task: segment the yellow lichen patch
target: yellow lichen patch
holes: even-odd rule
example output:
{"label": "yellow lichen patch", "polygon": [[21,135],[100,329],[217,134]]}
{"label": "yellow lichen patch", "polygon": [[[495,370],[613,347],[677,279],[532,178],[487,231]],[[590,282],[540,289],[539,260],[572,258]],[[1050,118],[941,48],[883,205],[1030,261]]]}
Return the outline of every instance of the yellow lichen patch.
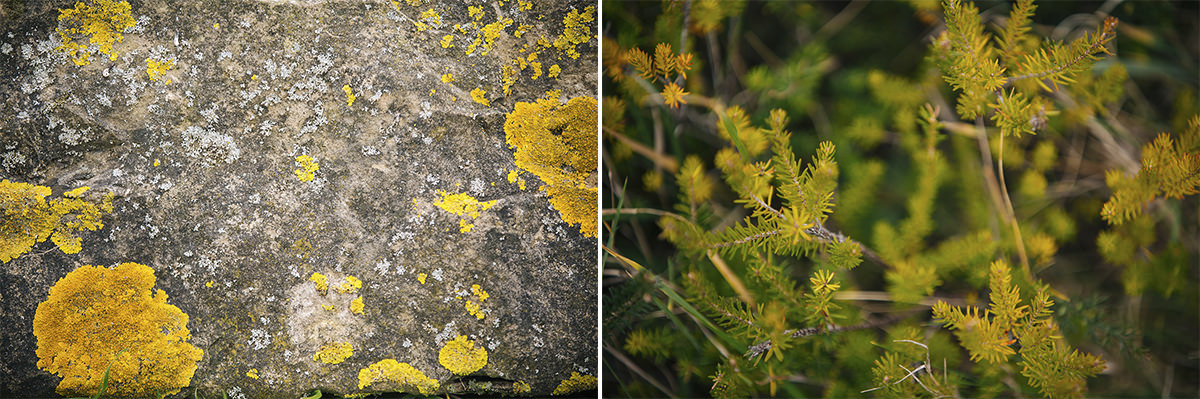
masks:
{"label": "yellow lichen patch", "polygon": [[323,296],[327,291],[328,287],[327,278],[324,274],[314,272],[310,277],[309,280],[315,283],[316,289]]}
{"label": "yellow lichen patch", "polygon": [[476,284],[472,284],[472,293],[479,298],[480,301],[485,301],[491,296],[487,292],[482,289],[480,285]]}
{"label": "yellow lichen patch", "polygon": [[561,67],[557,64],[554,65],[550,66],[548,69],[547,76],[552,78],[556,78],[556,80],[561,72]]}
{"label": "yellow lichen patch", "polygon": [[480,88],[476,88],[471,91],[471,96],[474,101],[485,106],[490,106],[490,103],[485,96],[486,92]]}
{"label": "yellow lichen patch", "polygon": [[441,79],[443,83],[450,83],[455,81],[455,80],[452,74],[448,73],[441,75]]}
{"label": "yellow lichen patch", "polygon": [[418,276],[418,280],[422,285],[425,284],[427,274],[425,273],[419,273]]}
{"label": "yellow lichen patch", "polygon": [[156,158],[154,161],[153,166],[157,167],[160,166],[160,162],[159,159]]}
{"label": "yellow lichen patch", "polygon": [[335,342],[324,345],[320,349],[313,357],[314,361],[320,361],[329,364],[337,364],[342,362],[346,359],[353,355],[353,349],[351,344],[347,342]]}
{"label": "yellow lichen patch", "polygon": [[214,23],[213,25],[213,29],[218,30],[216,29],[220,29],[220,24],[218,23]]}
{"label": "yellow lichen patch", "polygon": [[516,180],[518,176],[518,170],[511,170],[507,175],[507,181],[510,183],[515,183]]}
{"label": "yellow lichen patch", "polygon": [[362,281],[353,276],[348,275],[345,279],[346,281],[337,287],[338,292],[343,293],[356,293],[362,286]]}
{"label": "yellow lichen patch", "polygon": [[460,335],[453,340],[447,343],[439,352],[439,363],[444,367],[456,375],[467,375],[479,370],[487,364],[487,351],[482,347],[475,348],[473,340],[468,340],[466,336]]}
{"label": "yellow lichen patch", "polygon": [[514,31],[514,35],[517,39],[522,37],[524,33],[528,32],[529,30],[533,28],[533,25],[524,24],[523,25],[519,25],[515,32]]}
{"label": "yellow lichen patch", "polygon": [[480,20],[484,16],[484,12],[482,6],[468,6],[469,16],[476,21]]}
{"label": "yellow lichen patch", "polygon": [[309,155],[301,155],[296,158],[296,161],[301,168],[294,171],[299,180],[305,182],[309,182],[313,180],[315,176],[315,172],[319,170],[319,162],[315,160]]}
{"label": "yellow lichen patch", "polygon": [[477,284],[473,284],[471,289],[474,296],[478,303],[468,299],[464,305],[470,315],[474,316],[481,320],[485,318],[485,314],[481,310],[482,304],[491,296]]}
{"label": "yellow lichen patch", "polygon": [[519,395],[522,394],[527,394],[531,392],[531,386],[523,381],[517,381],[513,383],[512,389],[514,393]]}
{"label": "yellow lichen patch", "polygon": [[[126,1],[102,0],[87,0],[77,2],[74,9],[59,9],[59,26],[56,30],[60,38],[60,44],[57,50],[68,54],[76,65],[82,66],[90,63],[89,59],[93,51],[109,55],[110,60],[116,60],[117,56],[113,49],[113,43],[123,41],[122,32],[136,24],[131,14],[131,5]],[[89,47],[96,44],[95,48]]]}
{"label": "yellow lichen patch", "polygon": [[205,283],[205,286],[209,288],[212,288],[214,284],[214,282],[213,280],[209,280],[209,281]]}
{"label": "yellow lichen patch", "polygon": [[327,311],[332,311],[335,309],[334,306],[327,304],[321,304],[322,308]]}
{"label": "yellow lichen patch", "polygon": [[96,230],[103,227],[102,214],[112,212],[112,193],[105,195],[100,202],[93,202],[82,198],[86,187],[73,190],[64,194],[64,198],[59,198],[47,202],[44,198],[52,193],[49,187],[1,180],[0,188],[0,261],[7,262],[27,252],[35,245],[49,238],[66,254],[78,253],[82,249],[81,238],[74,234],[82,230]]}
{"label": "yellow lichen patch", "polygon": [[251,368],[253,369],[248,370],[246,374],[246,376],[252,378],[256,380],[260,378],[257,369]]}
{"label": "yellow lichen patch", "polygon": [[459,221],[460,231],[460,233],[466,233],[472,230],[474,226],[473,223],[468,222],[465,218]]}
{"label": "yellow lichen patch", "polygon": [[364,310],[365,306],[361,296],[353,300],[350,307],[351,312],[355,314],[362,315],[364,314]]}
{"label": "yellow lichen patch", "polygon": [[530,78],[531,80],[535,80],[542,75],[542,64],[539,62],[530,62],[529,64],[533,69],[533,73]]}
{"label": "yellow lichen patch", "polygon": [[481,29],[474,42],[468,48],[466,52],[467,56],[473,54],[476,48],[481,45],[483,46],[482,55],[487,55],[492,48],[495,41],[499,36],[503,29],[512,24],[513,20],[509,18],[502,18],[494,22],[486,25]]}
{"label": "yellow lichen patch", "polygon": [[529,0],[518,0],[518,9],[522,11],[527,11],[532,9],[532,2]]}
{"label": "yellow lichen patch", "polygon": [[353,93],[353,92],[352,88],[348,85],[344,85],[343,90],[347,97],[347,106],[352,106],[353,102],[355,101],[356,97]]}
{"label": "yellow lichen patch", "polygon": [[582,375],[577,372],[573,372],[570,378],[563,380],[560,384],[552,393],[552,395],[564,395],[584,390],[595,389],[597,385],[597,378],[589,375]]}
{"label": "yellow lichen patch", "polygon": [[204,352],[186,342],[191,335],[187,327],[188,316],[177,307],[167,304],[167,294],[162,290],[154,291],[155,279],[153,268],[135,263],[124,263],[112,269],[96,266],[83,266],[67,274],[50,289],[48,299],[38,305],[33,322],[33,332],[37,340],[38,368],[63,377],[57,389],[58,393],[67,396],[91,396],[97,393],[107,369],[108,375],[107,395],[123,397],[148,397],[154,395],[172,395],[188,385]]}
{"label": "yellow lichen patch", "polygon": [[588,26],[595,18],[595,6],[588,6],[582,14],[577,10],[573,10],[565,16],[563,20],[564,28],[563,32],[553,41],[553,46],[561,52],[564,52],[573,59],[578,59],[580,55],[576,49],[577,45],[587,42],[593,37],[593,33]]}
{"label": "yellow lichen patch", "polygon": [[452,45],[453,35],[447,35],[443,36],[440,42],[442,48],[447,48],[452,47]]}
{"label": "yellow lichen patch", "polygon": [[437,194],[443,197],[433,204],[446,211],[459,216],[469,216],[473,219],[479,217],[482,210],[487,210],[497,202],[496,200],[481,202],[465,193],[454,194],[450,194],[442,190],[437,190]]}
{"label": "yellow lichen patch", "polygon": [[358,389],[364,389],[375,384],[384,383],[393,383],[398,385],[415,387],[423,395],[432,395],[439,389],[440,383],[435,379],[429,378],[423,373],[407,363],[402,363],[392,359],[385,359],[360,370],[358,375],[359,381]]}
{"label": "yellow lichen patch", "polygon": [[596,99],[589,97],[576,97],[561,106],[557,100],[540,99],[535,103],[518,102],[505,121],[506,143],[515,150],[514,156],[517,167],[539,177],[546,185],[541,187],[550,197],[550,202],[569,225],[578,224],[581,232],[588,237],[596,237],[597,189],[595,179],[597,167],[596,125],[597,121]]}
{"label": "yellow lichen patch", "polygon": [[[164,77],[166,72],[174,67],[174,59],[166,60],[165,61],[148,58],[146,58],[147,66],[146,71],[152,81],[158,81]],[[164,80],[164,84],[168,84],[172,81],[169,79]]]}

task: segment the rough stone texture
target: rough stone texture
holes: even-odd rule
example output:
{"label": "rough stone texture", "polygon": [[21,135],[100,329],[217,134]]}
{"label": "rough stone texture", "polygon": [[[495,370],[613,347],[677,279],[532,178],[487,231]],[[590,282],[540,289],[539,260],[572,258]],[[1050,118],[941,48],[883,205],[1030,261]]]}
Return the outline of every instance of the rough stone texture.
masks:
{"label": "rough stone texture", "polygon": [[[91,65],[79,67],[56,51],[57,8],[71,8],[72,2],[3,2],[0,12],[0,177],[54,188],[92,186],[92,192],[116,192],[115,209],[99,232],[83,232],[83,252],[71,256],[53,250],[48,240],[0,270],[0,396],[50,396],[60,378],[37,369],[32,322],[36,307],[56,280],[80,265],[138,262],[155,268],[158,284],[190,318],[191,343],[205,351],[191,388],[208,397],[295,397],[314,389],[340,394],[358,393],[358,370],[387,357],[408,363],[442,383],[443,392],[511,393],[513,381],[529,383],[533,395],[547,395],[573,372],[597,376],[596,241],[563,222],[528,172],[526,191],[504,178],[515,167],[503,133],[505,115],[517,101],[531,101],[557,89],[561,99],[596,95],[596,39],[579,46],[578,60],[535,45],[539,37],[551,41],[563,31],[563,18],[572,8],[583,12],[588,2],[534,1],[532,10],[521,10],[517,1],[484,4],[479,26],[496,21],[497,14],[513,19],[487,55],[464,55],[478,31],[464,2],[447,0],[395,7],[388,1],[130,1],[137,24],[116,47],[117,61],[94,55]],[[488,348],[488,365],[469,377],[456,377],[438,363],[438,349],[461,333]],[[558,63],[563,72],[557,79],[524,71],[508,97],[503,96],[501,70],[526,48],[539,51],[543,69]],[[456,216],[436,207],[437,189],[498,202],[475,219]],[[319,363],[312,356],[323,343],[352,342],[355,354],[340,364]],[[361,279],[365,315],[351,314],[349,304],[356,296],[335,291],[347,274]],[[169,84],[149,80],[145,58],[174,58]],[[481,320],[469,314],[464,306],[474,283],[489,293]],[[315,179],[306,183],[296,177],[298,155],[310,155],[320,164]],[[420,33],[413,23],[425,9],[437,9],[444,24]],[[308,279],[314,271],[327,275],[331,288],[321,297]],[[470,90],[486,89],[490,107],[471,101]],[[440,38],[452,33],[454,47],[442,48]],[[459,220],[474,223],[472,231],[459,233]],[[518,25],[533,26],[520,38],[513,37]],[[358,97],[348,107],[344,84]],[[443,84],[443,73],[452,73],[456,81]]]}

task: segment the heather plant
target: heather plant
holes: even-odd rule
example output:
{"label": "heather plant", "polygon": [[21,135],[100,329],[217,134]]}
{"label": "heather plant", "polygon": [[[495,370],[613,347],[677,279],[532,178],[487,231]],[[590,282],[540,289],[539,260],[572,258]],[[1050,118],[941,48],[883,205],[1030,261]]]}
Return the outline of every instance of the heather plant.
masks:
{"label": "heather plant", "polygon": [[1200,122],[1195,77],[1182,73],[1198,54],[1176,28],[1198,26],[1196,18],[1172,16],[1177,5],[988,3],[949,0],[934,2],[822,4],[679,1],[606,4],[603,55],[603,194],[605,396],[678,396],[1081,397],[1087,395],[1196,395],[1196,361],[1200,270],[1197,266]]}

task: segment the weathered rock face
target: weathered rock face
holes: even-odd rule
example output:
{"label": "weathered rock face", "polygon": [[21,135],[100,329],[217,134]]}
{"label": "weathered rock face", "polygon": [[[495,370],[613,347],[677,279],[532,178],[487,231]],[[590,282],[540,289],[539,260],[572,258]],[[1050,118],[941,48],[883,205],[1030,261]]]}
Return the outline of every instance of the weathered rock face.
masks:
{"label": "weathered rock face", "polygon": [[[531,174],[517,173],[529,184],[523,188],[506,177],[516,168],[503,131],[505,115],[519,101],[596,95],[595,10],[584,1],[429,2],[414,7],[403,1],[130,1],[135,23],[113,47],[116,60],[97,53],[82,67],[58,50],[58,11],[72,3],[10,2],[0,7],[0,178],[55,187],[91,186],[91,193],[115,192],[114,210],[101,230],[82,233],[83,252],[66,256],[47,241],[0,268],[0,397],[51,395],[61,378],[38,369],[32,325],[35,310],[57,280],[79,266],[137,262],[156,269],[157,284],[189,318],[190,343],[205,351],[189,387],[208,397],[294,397],[315,389],[338,394],[416,389],[415,385],[383,382],[361,386],[359,371],[386,358],[405,363],[440,383],[439,392],[550,394],[574,374],[597,376],[596,241],[563,222]],[[439,359],[439,350],[462,334],[487,351],[486,365],[467,376],[455,376]],[[323,346],[349,343],[353,354],[338,363],[317,360]],[[156,71],[146,59],[173,63]],[[585,36],[558,40],[583,26]],[[319,291],[314,272],[325,277],[327,288]]]}

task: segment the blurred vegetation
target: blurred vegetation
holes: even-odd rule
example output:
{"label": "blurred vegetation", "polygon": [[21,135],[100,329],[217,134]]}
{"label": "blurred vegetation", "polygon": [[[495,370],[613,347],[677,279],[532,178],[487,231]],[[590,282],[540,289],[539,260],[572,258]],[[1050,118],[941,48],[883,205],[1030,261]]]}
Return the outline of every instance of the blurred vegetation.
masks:
{"label": "blurred vegetation", "polygon": [[1197,397],[1200,393],[1200,179],[1200,5],[1194,2],[870,2],[858,0],[844,3],[702,1],[604,2],[602,19],[603,229],[604,397],[858,397],[1007,397],[1046,396]]}

